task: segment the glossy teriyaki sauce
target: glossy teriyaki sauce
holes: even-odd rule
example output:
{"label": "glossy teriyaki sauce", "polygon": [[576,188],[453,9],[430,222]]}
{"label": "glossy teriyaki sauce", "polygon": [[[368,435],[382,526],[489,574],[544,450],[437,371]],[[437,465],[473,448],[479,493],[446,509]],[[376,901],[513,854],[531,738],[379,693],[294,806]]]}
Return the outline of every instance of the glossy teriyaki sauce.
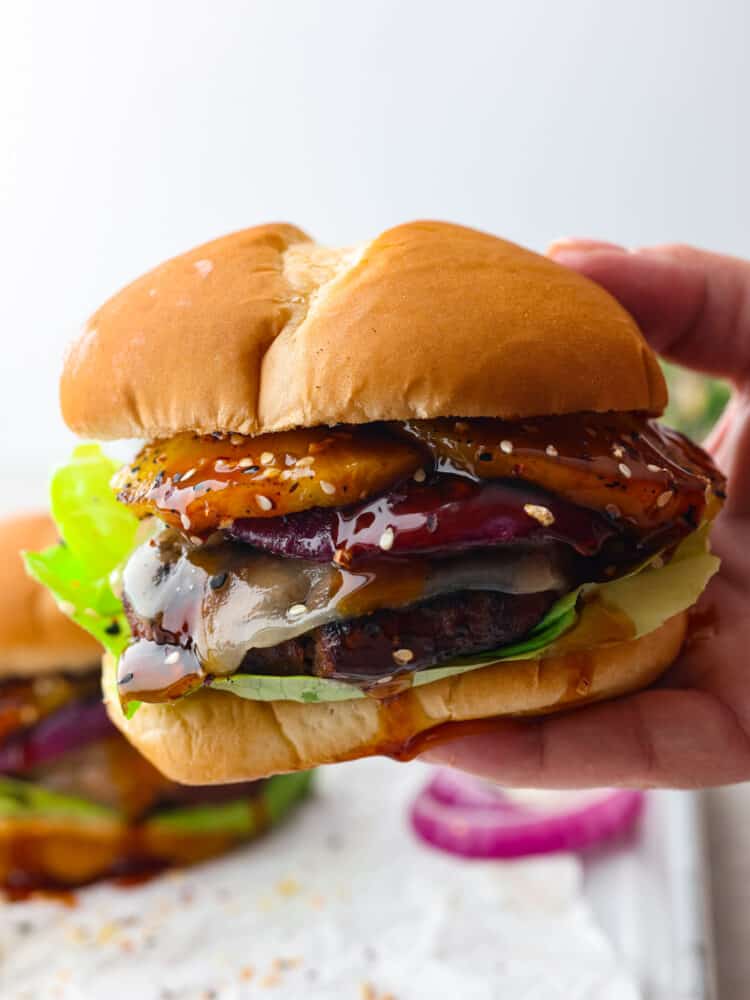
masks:
{"label": "glossy teriyaki sauce", "polygon": [[526,481],[579,505],[604,512],[613,506],[642,529],[685,514],[690,506],[698,504],[707,484],[720,493],[724,482],[704,452],[681,435],[639,414],[577,414],[510,422],[490,419],[417,421],[404,424],[376,424],[291,431],[252,438],[239,435],[184,435],[147,445],[131,466],[127,466],[115,477],[120,499],[142,516],[153,514],[189,535],[204,537],[240,518],[274,518],[314,508],[340,508],[377,495],[412,475],[418,483],[434,471],[450,472],[478,480],[509,479]]}
{"label": "glossy teriyaki sauce", "polygon": [[[493,420],[446,420],[299,431],[259,438],[186,436],[150,445],[120,477],[121,497],[140,513],[156,513],[177,529],[136,552],[125,573],[125,598],[147,627],[120,660],[119,687],[122,700],[163,700],[183,696],[210,675],[233,673],[252,646],[272,647],[327,622],[360,616],[381,608],[398,608],[458,589],[549,589],[562,593],[575,582],[612,579],[654,551],[674,546],[719,505],[725,484],[707,455],[680,435],[638,414],[578,414],[513,422]],[[546,553],[547,564],[533,566],[528,549]],[[575,568],[558,553],[575,553]]]}

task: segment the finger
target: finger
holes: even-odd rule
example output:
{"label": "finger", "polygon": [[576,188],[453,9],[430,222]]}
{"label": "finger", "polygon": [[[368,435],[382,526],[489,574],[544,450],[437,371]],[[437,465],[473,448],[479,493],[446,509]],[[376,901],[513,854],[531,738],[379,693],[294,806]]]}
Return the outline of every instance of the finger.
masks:
{"label": "finger", "polygon": [[494,732],[467,737],[434,748],[422,758],[452,766],[508,786],[563,788],[608,786],[651,787],[702,787],[750,779],[750,740],[731,710],[711,693],[700,691],[652,690],[557,716],[531,720],[499,720]]}
{"label": "finger", "polygon": [[742,406],[740,394],[736,393],[729,400],[717,422],[710,431],[702,445],[713,455],[720,469],[726,473],[726,459],[728,455],[728,445],[730,441],[732,429],[741,411]]}
{"label": "finger", "polygon": [[745,392],[735,392],[718,421],[704,442],[703,447],[712,455],[717,466],[727,477],[727,499],[725,505],[725,513],[734,517],[750,515],[750,403]]}
{"label": "finger", "polygon": [[570,240],[555,242],[549,252],[556,260],[585,274],[605,287],[633,314],[647,338],[657,351],[678,362],[705,372],[729,378],[739,385],[750,385],[750,263],[736,258],[680,246],[665,246],[628,251],[610,244]]}
{"label": "finger", "polygon": [[627,254],[627,250],[620,245],[615,243],[594,239],[579,237],[563,237],[551,242],[547,248],[547,255],[551,257],[556,257],[569,249],[576,251],[610,250]]}
{"label": "finger", "polygon": [[725,435],[719,446],[718,457],[719,465],[725,470],[728,477],[725,511],[732,516],[750,516],[750,403],[746,400],[743,405],[738,406],[728,421]]}

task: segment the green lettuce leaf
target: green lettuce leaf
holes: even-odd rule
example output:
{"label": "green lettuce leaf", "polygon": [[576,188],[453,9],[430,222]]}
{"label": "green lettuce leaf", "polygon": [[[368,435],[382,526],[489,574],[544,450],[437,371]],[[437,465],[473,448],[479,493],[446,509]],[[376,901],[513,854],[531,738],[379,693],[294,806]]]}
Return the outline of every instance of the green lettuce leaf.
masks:
{"label": "green lettuce leaf", "polygon": [[134,548],[139,522],[131,512],[116,500],[109,484],[118,464],[104,455],[98,445],[89,444],[76,447],[70,462],[56,471],[51,482],[51,511],[63,541],[41,552],[24,554],[28,572],[51,591],[64,611],[80,626],[93,635],[107,650],[118,656],[130,639],[130,630],[119,598],[112,589],[111,578]]}
{"label": "green lettuce leaf", "polygon": [[278,775],[267,780],[260,796],[261,808],[256,811],[253,800],[245,799],[223,803],[189,806],[157,813],[147,821],[149,825],[182,834],[224,833],[240,837],[249,837],[268,825],[273,825],[281,820],[298,800],[305,796],[311,787],[313,771],[307,771]]}
{"label": "green lettuce leaf", "polygon": [[314,771],[305,771],[278,775],[268,779],[264,792],[266,808],[272,824],[278,822],[286,815],[297,800],[305,796],[310,790],[313,780]]}
{"label": "green lettuce leaf", "polygon": [[720,559],[711,553],[709,545],[710,526],[707,522],[683,541],[667,564],[660,566],[658,560],[651,560],[638,571],[596,587],[586,586],[585,591],[596,590],[604,601],[620,609],[632,620],[637,638],[654,631],[672,616],[694,604],[720,566]]}
{"label": "green lettuce leaf", "polygon": [[[419,686],[503,661],[537,658],[563,634],[575,629],[578,618],[576,607],[581,596],[597,593],[607,604],[618,607],[633,621],[636,638],[653,631],[671,617],[694,604],[719,566],[719,559],[708,550],[708,523],[683,541],[668,564],[661,566],[653,558],[624,577],[606,583],[583,585],[559,599],[531,632],[522,640],[495,650],[456,659],[443,666],[416,671],[412,676],[412,686]],[[237,673],[225,678],[216,678],[209,685],[215,689],[227,691],[244,698],[263,701],[286,700],[304,702],[344,701],[365,697],[362,691],[354,685],[317,677],[277,677]]]}
{"label": "green lettuce leaf", "polygon": [[0,819],[19,819],[40,817],[55,818],[64,818],[82,822],[87,821],[118,820],[118,813],[113,809],[76,797],[55,792],[28,781],[0,776]]}
{"label": "green lettuce leaf", "polygon": [[326,701],[346,701],[366,696],[360,689],[348,683],[312,676],[278,676],[237,673],[229,676],[214,678],[207,683],[212,689],[227,692],[249,700],[262,701],[293,701],[307,703]]}
{"label": "green lettuce leaf", "polygon": [[[259,830],[282,820],[296,802],[305,796],[311,787],[313,771],[306,771],[267,779],[259,797],[261,808],[256,813],[252,800],[244,799],[222,803],[190,806],[158,812],[144,821],[145,825],[186,835],[216,833],[248,838]],[[1,776],[0,781],[0,820],[62,819],[77,823],[126,822],[118,811],[74,796],[61,794],[27,781]]]}

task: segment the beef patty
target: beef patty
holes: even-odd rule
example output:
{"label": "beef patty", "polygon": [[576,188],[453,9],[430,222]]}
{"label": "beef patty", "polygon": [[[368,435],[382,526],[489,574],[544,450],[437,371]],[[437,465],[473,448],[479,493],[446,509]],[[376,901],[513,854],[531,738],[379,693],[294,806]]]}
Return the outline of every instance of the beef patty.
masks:
{"label": "beef patty", "polygon": [[[240,672],[281,676],[312,675],[363,684],[396,674],[427,668],[454,658],[491,650],[522,639],[541,619],[555,601],[557,595],[553,591],[519,595],[490,591],[463,591],[441,596],[398,610],[381,610],[354,619],[326,624],[300,636],[271,647],[258,647],[248,650],[239,668]],[[134,636],[161,644],[175,644],[188,648],[192,642],[189,635],[168,632],[152,621],[138,616],[126,601],[126,610]]]}

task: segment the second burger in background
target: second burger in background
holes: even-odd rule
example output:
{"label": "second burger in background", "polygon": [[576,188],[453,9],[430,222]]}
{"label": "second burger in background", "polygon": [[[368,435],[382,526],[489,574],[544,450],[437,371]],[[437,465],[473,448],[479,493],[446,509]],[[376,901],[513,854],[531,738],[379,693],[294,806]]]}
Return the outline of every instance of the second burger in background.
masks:
{"label": "second burger in background", "polygon": [[102,876],[140,873],[172,864],[187,864],[221,853],[271,825],[306,791],[309,775],[305,773],[241,785],[186,789],[166,779],[123,738],[107,717],[100,693],[100,644],[59,612],[50,594],[25,574],[19,549],[53,546],[57,540],[56,529],[47,514],[29,514],[0,521],[0,886],[12,891],[80,885]]}

